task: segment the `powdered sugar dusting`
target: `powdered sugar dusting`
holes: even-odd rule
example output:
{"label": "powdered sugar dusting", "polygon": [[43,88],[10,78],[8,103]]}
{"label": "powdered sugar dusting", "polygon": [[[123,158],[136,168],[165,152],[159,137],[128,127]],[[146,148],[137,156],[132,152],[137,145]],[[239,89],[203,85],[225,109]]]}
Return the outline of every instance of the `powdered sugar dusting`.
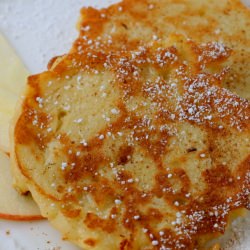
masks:
{"label": "powdered sugar dusting", "polygon": [[[201,74],[200,79],[185,79],[188,86],[187,91],[189,94],[182,99],[178,99],[178,105],[177,107],[178,111],[181,115],[177,118],[175,114],[171,114],[170,117],[173,120],[177,119],[193,121],[197,123],[206,123],[214,127],[214,116],[208,112],[211,108],[206,105],[198,108],[194,105],[190,105],[189,98],[194,96],[195,100],[201,101],[205,99],[207,105],[212,100],[216,104],[218,104],[217,111],[220,118],[230,117],[231,113],[230,112],[236,107],[246,107],[243,99],[239,99],[238,101],[232,101],[234,96],[225,90],[222,94],[222,98],[213,100],[213,97],[217,95],[218,88],[214,87],[213,89],[206,89],[206,81],[203,81]],[[178,228],[179,223],[180,225],[184,217],[196,222],[203,219],[204,215],[204,211],[197,211],[194,213],[186,216],[180,213],[176,214],[176,219],[171,223]],[[204,61],[207,56],[215,60],[220,56],[226,56],[226,51],[222,44],[215,43],[211,45],[214,49],[214,53],[202,55],[199,59],[200,61]],[[238,116],[231,119],[229,121],[230,126],[242,130],[241,124],[239,121],[247,120],[246,114],[239,108]],[[215,210],[211,216],[217,217],[218,210],[220,212],[220,216],[226,216],[228,209],[226,203],[222,208],[216,207]],[[155,84],[155,89],[153,89],[157,95],[161,95],[165,91],[160,84]],[[199,96],[195,95],[198,88],[204,88],[206,91],[205,95]],[[163,67],[166,60],[160,56],[156,59],[160,67]],[[171,59],[171,64],[172,62],[174,65],[175,55],[171,53],[166,53],[165,56]],[[152,246],[159,246],[159,241],[152,236]],[[118,78],[122,75],[126,75],[126,68],[122,68],[118,74]],[[182,68],[176,70],[176,75],[182,76]],[[220,228],[220,224],[216,222],[212,225],[216,229]],[[39,107],[43,107],[43,100],[38,99]],[[135,78],[139,76],[138,70],[134,70],[134,76]],[[100,134],[98,139],[103,140],[106,136]],[[140,216],[135,214],[134,220],[139,220]],[[76,123],[80,123],[82,122],[81,118],[77,118]],[[175,206],[179,207],[179,201],[174,201]],[[87,40],[87,44],[93,44],[93,40]],[[127,183],[133,183],[134,179],[128,179]],[[228,249],[235,246],[227,244],[226,249]],[[187,104],[187,107],[183,108],[182,102],[183,103]],[[164,235],[164,232],[159,232],[160,237]],[[207,156],[205,154],[201,154],[203,159]],[[112,43],[112,39],[110,38],[107,43]],[[142,138],[134,137],[135,140],[139,140]],[[223,126],[219,124],[218,128],[223,128]],[[117,135],[122,135],[122,133],[118,131]],[[85,26],[86,31],[90,29]],[[173,83],[173,88],[177,87]],[[173,177],[169,173],[169,178]],[[154,91],[153,93],[152,98],[154,98]],[[154,126],[151,130],[155,130]],[[136,110],[136,105],[133,109]],[[149,90],[148,93],[152,94]],[[98,46],[98,43],[94,44]],[[199,85],[196,85],[197,81]],[[114,115],[115,113],[110,112]]]}

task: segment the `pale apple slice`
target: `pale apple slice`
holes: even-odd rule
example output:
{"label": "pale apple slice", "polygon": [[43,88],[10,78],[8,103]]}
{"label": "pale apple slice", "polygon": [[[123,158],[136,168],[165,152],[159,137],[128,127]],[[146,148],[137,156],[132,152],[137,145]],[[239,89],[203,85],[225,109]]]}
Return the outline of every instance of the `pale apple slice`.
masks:
{"label": "pale apple slice", "polygon": [[5,89],[10,91],[18,96],[22,90],[26,80],[26,78],[29,74],[28,71],[20,59],[16,54],[14,50],[5,38],[0,33],[0,77],[1,75],[0,81],[0,85],[1,89]]}
{"label": "pale apple slice", "polygon": [[15,93],[13,93],[8,90],[4,89],[0,87],[0,150],[2,150],[5,152],[9,152],[10,145],[9,132],[9,128],[10,122],[14,114],[14,112],[16,104],[18,97]]}
{"label": "pale apple slice", "polygon": [[10,121],[12,117],[12,113],[10,113],[2,112],[0,107],[0,150],[1,150],[5,152],[9,152],[10,145],[9,130]]}
{"label": "pale apple slice", "polygon": [[10,161],[8,156],[4,152],[0,151],[0,218],[4,219],[15,220],[36,220],[44,218],[40,215],[40,211],[38,207],[30,195],[21,195],[13,188],[12,183],[12,178],[10,170]]}
{"label": "pale apple slice", "polygon": [[0,113],[1,111],[0,118],[0,149],[6,152],[9,152],[9,124],[14,112],[16,103],[21,92],[25,84],[28,73],[27,69],[25,67],[5,38],[0,34]]}
{"label": "pale apple slice", "polygon": [[0,110],[8,114],[13,113],[15,109],[17,100],[18,100],[18,96],[17,94],[5,89],[0,86]]}
{"label": "pale apple slice", "polygon": [[39,209],[30,195],[24,196],[20,195],[12,186],[12,179],[10,171],[10,161],[8,156],[3,152],[9,152],[10,145],[9,140],[9,127],[11,119],[13,115],[18,97],[25,83],[28,72],[25,67],[17,56],[14,51],[2,35],[0,33],[0,149],[4,151],[0,151],[0,218],[15,220],[33,220],[42,218]]}

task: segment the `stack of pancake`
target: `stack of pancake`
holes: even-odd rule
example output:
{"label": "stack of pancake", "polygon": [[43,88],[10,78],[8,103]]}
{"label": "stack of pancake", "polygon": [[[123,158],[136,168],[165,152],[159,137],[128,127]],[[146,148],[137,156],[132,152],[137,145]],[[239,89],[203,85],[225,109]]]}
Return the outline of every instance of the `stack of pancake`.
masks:
{"label": "stack of pancake", "polygon": [[226,230],[232,218],[250,207],[249,197],[250,185],[250,90],[249,74],[250,56],[250,11],[237,0],[208,1],[160,0],[125,0],[105,9],[83,8],[78,26],[79,36],[69,53],[50,60],[47,71],[29,77],[23,99],[16,112],[12,128],[11,148],[12,168],[17,188],[22,192],[30,191],[45,217],[62,232],[64,238],[75,243],[84,249],[204,249],[209,248],[209,240],[219,236]]}

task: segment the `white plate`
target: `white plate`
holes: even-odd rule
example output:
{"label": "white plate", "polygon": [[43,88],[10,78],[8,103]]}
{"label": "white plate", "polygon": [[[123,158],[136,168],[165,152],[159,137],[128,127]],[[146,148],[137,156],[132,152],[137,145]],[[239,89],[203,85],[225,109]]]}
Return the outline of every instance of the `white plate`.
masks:
{"label": "white plate", "polygon": [[[0,0],[0,31],[4,33],[18,53],[28,68],[32,73],[37,73],[46,69],[47,63],[52,57],[67,52],[77,35],[75,28],[75,24],[77,20],[79,11],[81,7],[91,5],[97,7],[103,7],[118,1],[116,0],[21,0]],[[77,250],[78,248],[69,243],[62,241],[58,232],[51,227],[46,221],[32,222],[15,222],[0,220],[0,250]],[[245,250],[250,250],[250,225],[249,220],[240,220],[233,228],[230,237],[239,238],[230,249]],[[244,0],[245,1],[250,7],[250,0]]]}

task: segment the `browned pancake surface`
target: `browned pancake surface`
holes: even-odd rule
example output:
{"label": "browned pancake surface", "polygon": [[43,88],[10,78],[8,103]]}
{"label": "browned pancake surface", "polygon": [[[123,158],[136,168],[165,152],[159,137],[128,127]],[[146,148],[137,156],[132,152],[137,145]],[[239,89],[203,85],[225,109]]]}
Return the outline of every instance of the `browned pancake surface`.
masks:
{"label": "browned pancake surface", "polygon": [[250,10],[241,3],[240,0],[223,0],[219,1],[215,0],[210,1],[202,0],[140,0],[136,1],[130,0],[123,0],[121,3],[113,5],[105,9],[99,10],[91,8],[83,8],[81,12],[81,18],[79,22],[80,35],[73,47],[73,51],[80,51],[86,48],[95,48],[95,50],[102,50],[103,46],[108,46],[111,48],[132,48],[136,45],[144,45],[150,43],[154,40],[168,39],[170,34],[181,34],[200,43],[205,43],[213,41],[221,42],[234,49],[234,53],[227,62],[227,66],[231,67],[230,73],[223,83],[223,86],[232,91],[245,98],[250,99],[250,75],[249,71],[250,63]]}
{"label": "browned pancake surface", "polygon": [[156,41],[149,46],[140,46],[130,50],[125,49],[110,51],[109,47],[103,46],[102,52],[89,48],[87,52],[74,53],[67,55],[49,71],[30,77],[24,101],[16,122],[14,133],[15,145],[14,149],[18,168],[26,179],[25,185],[32,193],[39,205],[43,214],[69,239],[85,249],[185,249],[204,248],[206,240],[223,233],[227,225],[230,213],[240,208],[249,208],[250,112],[249,102],[222,87],[229,73],[227,62],[234,51],[217,42],[198,44],[181,36],[173,36],[167,41]]}

